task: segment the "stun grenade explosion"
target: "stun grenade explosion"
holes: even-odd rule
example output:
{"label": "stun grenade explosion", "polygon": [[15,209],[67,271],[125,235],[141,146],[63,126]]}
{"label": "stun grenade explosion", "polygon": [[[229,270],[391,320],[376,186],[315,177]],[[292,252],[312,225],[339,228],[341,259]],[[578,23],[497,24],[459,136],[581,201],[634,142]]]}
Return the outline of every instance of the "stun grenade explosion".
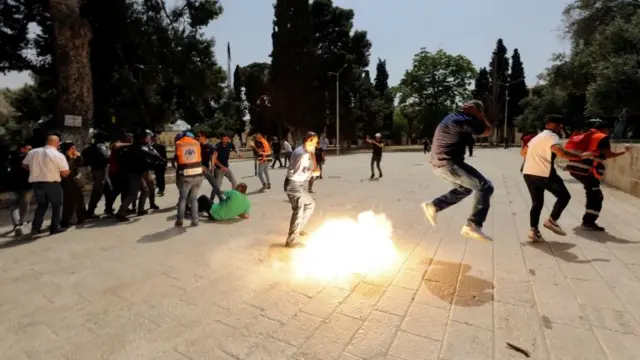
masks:
{"label": "stun grenade explosion", "polygon": [[379,274],[392,267],[398,259],[398,253],[391,238],[392,232],[392,223],[384,214],[376,214],[370,211],[361,213],[357,216],[357,221],[349,218],[328,220],[316,231],[309,237],[305,247],[296,250],[292,257],[292,266],[297,276],[304,278],[313,278],[321,280],[327,280],[344,277],[354,274],[373,275]]}

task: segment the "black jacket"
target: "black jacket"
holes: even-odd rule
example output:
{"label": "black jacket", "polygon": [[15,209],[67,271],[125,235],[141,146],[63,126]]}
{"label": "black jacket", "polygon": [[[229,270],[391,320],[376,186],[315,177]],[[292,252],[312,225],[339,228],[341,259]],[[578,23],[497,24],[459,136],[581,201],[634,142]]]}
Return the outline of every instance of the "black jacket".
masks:
{"label": "black jacket", "polygon": [[22,153],[18,151],[14,151],[10,156],[9,163],[10,177],[10,181],[11,189],[15,191],[22,191],[30,189],[32,187],[28,181],[29,175],[29,171],[22,167],[22,163],[28,153]]}

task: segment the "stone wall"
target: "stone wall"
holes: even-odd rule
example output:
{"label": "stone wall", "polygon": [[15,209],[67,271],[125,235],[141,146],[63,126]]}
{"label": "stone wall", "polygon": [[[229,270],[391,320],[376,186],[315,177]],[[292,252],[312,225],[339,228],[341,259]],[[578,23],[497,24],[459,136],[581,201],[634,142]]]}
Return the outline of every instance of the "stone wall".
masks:
{"label": "stone wall", "polygon": [[[629,194],[640,197],[640,144],[633,144],[633,150],[631,154],[625,155],[612,159],[606,161],[606,172],[604,182]],[[624,150],[625,143],[614,143],[612,146],[612,151],[619,152]]]}

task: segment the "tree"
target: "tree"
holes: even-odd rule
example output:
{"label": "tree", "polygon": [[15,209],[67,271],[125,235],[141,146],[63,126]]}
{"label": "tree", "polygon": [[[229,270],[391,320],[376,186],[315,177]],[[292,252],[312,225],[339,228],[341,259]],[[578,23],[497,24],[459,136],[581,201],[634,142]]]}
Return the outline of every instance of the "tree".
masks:
{"label": "tree", "polygon": [[399,109],[396,109],[393,114],[393,126],[392,131],[394,142],[401,143],[403,135],[408,135],[409,127],[407,120]]}
{"label": "tree", "polygon": [[451,55],[440,49],[434,53],[423,49],[414,56],[412,68],[405,73],[398,87],[399,103],[403,105],[410,105],[418,108],[419,117],[422,127],[421,136],[431,136],[442,117],[452,110],[463,101],[471,97],[470,86],[477,75],[476,70],[471,61],[463,55]]}
{"label": "tree", "polygon": [[482,101],[486,101],[487,97],[491,88],[491,81],[489,77],[489,73],[485,67],[479,68],[478,74],[475,80],[474,85],[474,90],[472,91],[472,95],[474,99]]}
{"label": "tree", "polygon": [[[509,76],[509,84],[508,113],[507,125],[511,130],[513,127],[514,119],[522,114],[523,110],[519,103],[528,96],[528,89],[525,80],[525,74],[523,64],[518,49],[514,49],[511,59],[511,70]],[[515,136],[513,133],[510,137]]]}
{"label": "tree", "polygon": [[386,65],[386,60],[378,59],[376,70],[375,84],[374,86],[378,96],[381,98],[381,105],[380,114],[382,118],[382,132],[389,136],[392,132],[394,113],[394,99],[389,87],[388,82],[389,76]]}
{"label": "tree", "polygon": [[[502,39],[498,39],[489,64],[489,74],[491,82],[489,94],[490,94],[489,100],[485,107],[486,114],[493,125],[498,127],[502,125],[504,120],[504,108],[506,92],[505,86],[500,84],[506,84],[509,80],[509,61],[506,47]],[[496,131],[496,137],[498,137],[500,131]]]}
{"label": "tree", "polygon": [[[275,115],[279,120],[279,124],[282,124],[294,132],[296,140],[302,136],[302,132],[309,128],[306,117],[311,107],[313,63],[314,58],[312,24],[308,0],[277,0],[274,5],[274,15],[272,39],[273,43],[273,49],[271,55],[271,105]],[[279,133],[285,133],[282,129]]]}

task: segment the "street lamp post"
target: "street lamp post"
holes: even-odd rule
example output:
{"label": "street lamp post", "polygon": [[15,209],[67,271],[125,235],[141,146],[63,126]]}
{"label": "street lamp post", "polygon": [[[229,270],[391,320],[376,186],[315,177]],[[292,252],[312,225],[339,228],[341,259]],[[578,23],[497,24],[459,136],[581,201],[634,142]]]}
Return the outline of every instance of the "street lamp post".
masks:
{"label": "street lamp post", "polygon": [[490,80],[494,83],[506,87],[505,98],[505,109],[504,130],[504,144],[506,150],[508,148],[507,137],[508,125],[507,127],[508,121],[508,110],[509,90],[509,86],[513,84],[524,80],[524,78],[520,78],[520,79],[512,81],[508,83],[503,83],[496,81]]}
{"label": "street lamp post", "polygon": [[336,79],[336,145],[337,155],[340,155],[340,151],[339,134],[340,136],[339,128],[340,124],[339,109],[339,79],[340,73],[347,67],[346,63],[338,72],[329,72],[328,74],[331,76],[335,75]]}

